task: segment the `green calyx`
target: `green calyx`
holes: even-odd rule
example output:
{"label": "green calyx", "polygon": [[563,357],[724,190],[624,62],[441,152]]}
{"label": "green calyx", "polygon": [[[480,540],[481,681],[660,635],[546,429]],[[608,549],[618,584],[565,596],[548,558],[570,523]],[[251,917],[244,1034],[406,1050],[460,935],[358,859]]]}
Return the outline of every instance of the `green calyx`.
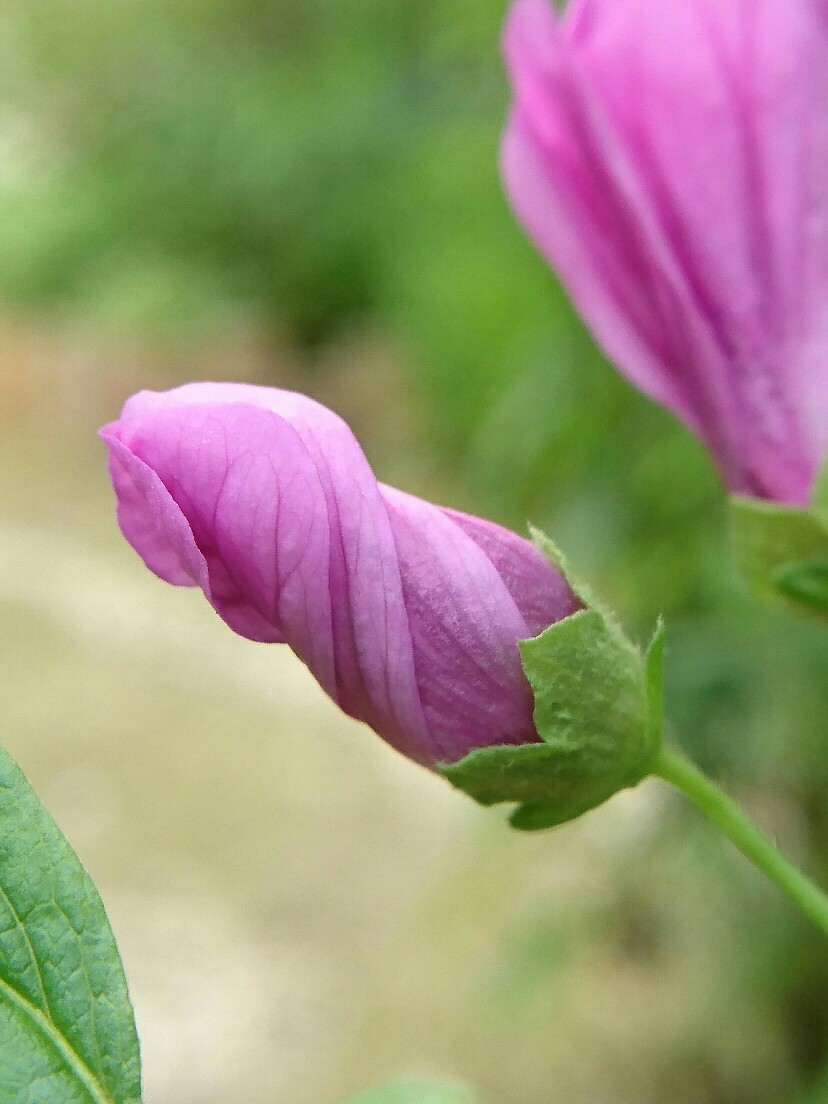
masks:
{"label": "green calyx", "polygon": [[458,762],[438,768],[450,782],[482,804],[517,803],[510,822],[521,830],[547,829],[574,819],[605,801],[619,791],[636,785],[650,773],[662,740],[662,669],[663,635],[660,626],[645,656],[627,640],[611,615],[598,608],[588,591],[573,578],[566,562],[548,538],[533,531],[535,542],[558,566],[585,607],[520,645],[523,666],[535,696],[534,720],[542,742],[516,746],[496,746],[479,749]]}
{"label": "green calyx", "polygon": [[731,498],[731,521],[734,550],[740,570],[751,588],[760,597],[780,600],[802,613],[828,621],[828,463],[817,478],[810,508],[796,508],[742,496]]}

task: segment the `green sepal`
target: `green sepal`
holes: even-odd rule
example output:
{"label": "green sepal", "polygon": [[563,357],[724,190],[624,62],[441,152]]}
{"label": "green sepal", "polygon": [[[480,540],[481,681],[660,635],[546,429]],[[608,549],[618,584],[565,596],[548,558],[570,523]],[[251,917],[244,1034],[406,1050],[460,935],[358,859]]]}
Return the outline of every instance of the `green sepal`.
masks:
{"label": "green sepal", "polygon": [[[662,671],[663,633],[660,625],[646,658],[627,640],[611,616],[595,608],[585,608],[553,625],[538,637],[520,643],[523,665],[535,697],[534,721],[543,743],[482,748],[453,764],[441,764],[438,769],[451,783],[482,804],[518,803],[510,822],[520,830],[539,830],[563,824],[602,804],[620,790],[636,785],[649,774],[662,740]],[[556,548],[552,558],[573,585],[571,572]],[[581,601],[593,601],[586,588],[580,585],[572,586]]]}
{"label": "green sepal", "polygon": [[645,680],[648,708],[649,737],[655,756],[661,744],[665,718],[664,705],[664,676],[663,669],[665,638],[665,623],[660,617],[652,639],[645,654]]}
{"label": "green sepal", "polygon": [[820,475],[814,494],[814,506],[810,509],[803,509],[740,496],[731,498],[731,519],[734,550],[739,567],[750,588],[760,597],[780,600],[802,612],[824,618],[828,617],[828,505],[823,505],[823,496],[828,497],[828,479]]}
{"label": "green sepal", "polygon": [[828,559],[786,565],[774,573],[773,579],[777,590],[785,597],[816,612],[828,616]]}
{"label": "green sepal", "polygon": [[552,747],[544,742],[517,746],[495,746],[478,749],[456,763],[440,765],[440,771],[452,784],[486,807],[507,802],[520,803],[520,808],[513,814],[512,823],[522,828],[520,810],[540,806],[549,807],[553,823],[544,823],[543,827],[549,827],[575,818],[608,798],[614,790],[608,791],[604,779],[589,777],[584,770],[581,756],[576,748]]}
{"label": "green sepal", "polygon": [[459,1083],[441,1083],[414,1081],[401,1081],[369,1090],[349,1099],[345,1104],[477,1104],[478,1096],[470,1087]]}
{"label": "green sepal", "polygon": [[550,537],[541,530],[530,524],[529,531],[532,541],[535,545],[558,570],[564,577],[570,589],[584,607],[598,611],[609,621],[613,620],[611,613],[603,608],[589,586],[576,574],[564,552],[560,549]]}

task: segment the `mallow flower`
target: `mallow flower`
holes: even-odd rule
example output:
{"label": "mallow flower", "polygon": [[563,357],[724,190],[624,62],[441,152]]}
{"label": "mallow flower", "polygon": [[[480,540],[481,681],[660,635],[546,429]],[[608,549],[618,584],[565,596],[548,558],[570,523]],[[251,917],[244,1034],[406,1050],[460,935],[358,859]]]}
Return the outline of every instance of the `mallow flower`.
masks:
{"label": "mallow flower", "polygon": [[828,901],[764,841],[733,805],[680,754],[662,745],[662,635],[659,629],[644,657],[572,577],[560,554],[538,533],[537,546],[490,522],[429,503],[377,482],[356,439],[342,419],[308,397],[280,390],[236,384],[195,383],[164,393],[140,392],[127,402],[120,418],[104,428],[121,530],[149,568],[168,583],[199,588],[231,629],[257,642],[290,645],[345,713],[365,722],[406,756],[442,773],[451,783],[484,805],[517,803],[511,823],[524,830],[545,829],[580,815],[650,775],[661,776],[691,797],[759,867],[828,932]]}
{"label": "mallow flower", "polygon": [[478,748],[538,744],[532,690],[523,669],[518,646],[582,607],[559,570],[532,543],[489,521],[432,504],[378,482],[352,432],[338,416],[308,397],[281,390],[240,384],[196,383],[163,393],[141,392],[127,401],[120,419],[103,428],[122,533],[152,571],[173,585],[197,587],[234,631],[251,640],[289,645],[345,713],[366,723],[403,754],[427,766],[456,762]]}
{"label": "mallow flower", "polygon": [[510,202],[534,242],[559,275],[606,354],[636,386],[673,412],[707,443],[731,492],[791,507],[806,507],[828,447],[828,4],[819,0],[571,0],[559,15],[546,0],[516,0],[508,19],[504,46],[514,99],[502,151],[502,169]]}

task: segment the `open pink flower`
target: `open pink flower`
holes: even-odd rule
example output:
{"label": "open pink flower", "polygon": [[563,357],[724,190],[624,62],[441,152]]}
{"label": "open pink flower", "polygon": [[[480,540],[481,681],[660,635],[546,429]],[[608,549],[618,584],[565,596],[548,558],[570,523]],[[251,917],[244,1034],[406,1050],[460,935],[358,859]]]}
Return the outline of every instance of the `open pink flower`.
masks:
{"label": "open pink flower", "polygon": [[804,504],[828,445],[828,2],[816,0],[571,0],[561,17],[543,0],[516,0],[508,22],[505,47],[515,100],[503,147],[503,172],[512,205],[537,246],[559,274],[605,351],[634,384],[675,413],[708,444],[731,490],[792,504]]}
{"label": "open pink flower", "polygon": [[575,611],[579,605],[561,576],[529,542],[490,522],[428,503],[378,483],[349,427],[328,409],[301,395],[263,387],[200,382],[165,393],[142,392],[128,401],[119,420],[104,428],[122,532],[151,570],[173,585],[198,586],[231,629],[256,641],[288,643],[335,701],[409,757],[427,765],[454,761],[480,746],[536,741],[532,693],[521,666],[518,644]]}

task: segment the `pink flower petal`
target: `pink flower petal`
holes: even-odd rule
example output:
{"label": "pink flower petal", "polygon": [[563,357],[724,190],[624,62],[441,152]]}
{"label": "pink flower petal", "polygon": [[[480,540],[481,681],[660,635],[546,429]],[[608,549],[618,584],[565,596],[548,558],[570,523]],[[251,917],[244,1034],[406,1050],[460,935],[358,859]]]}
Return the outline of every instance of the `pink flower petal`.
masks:
{"label": "pink flower petal", "polygon": [[521,667],[518,642],[572,612],[578,605],[559,573],[525,540],[487,522],[449,511],[379,485],[346,423],[312,400],[290,393],[241,385],[193,384],[164,394],[140,393],[127,402],[121,419],[104,429],[123,532],[152,570],[172,583],[198,586],[234,630],[255,640],[288,643],[346,712],[364,721],[407,756],[427,764],[455,759],[480,746],[536,741],[531,690]]}
{"label": "pink flower petal", "polygon": [[539,248],[559,273],[605,351],[637,386],[674,412],[706,440],[731,488],[791,502],[804,502],[828,442],[828,37],[825,10],[812,0],[660,0],[656,13],[650,0],[573,0],[560,20],[544,0],[517,0],[507,25],[506,52],[516,98],[502,153],[505,182],[515,210]]}

